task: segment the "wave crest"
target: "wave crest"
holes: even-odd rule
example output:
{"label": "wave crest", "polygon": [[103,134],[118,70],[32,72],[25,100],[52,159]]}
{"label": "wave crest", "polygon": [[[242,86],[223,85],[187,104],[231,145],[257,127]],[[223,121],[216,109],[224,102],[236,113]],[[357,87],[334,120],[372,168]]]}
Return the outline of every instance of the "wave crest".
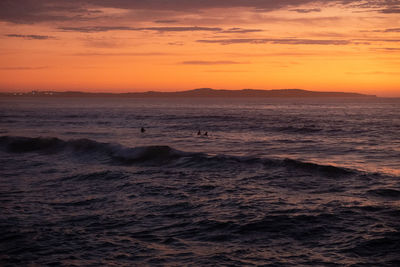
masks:
{"label": "wave crest", "polygon": [[81,155],[94,154],[99,154],[108,157],[112,162],[120,164],[148,163],[155,164],[166,164],[173,163],[177,166],[184,167],[225,167],[230,168],[234,165],[249,165],[260,164],[266,167],[275,168],[273,167],[284,168],[298,171],[323,173],[327,175],[345,175],[354,173],[354,171],[344,168],[327,165],[322,165],[290,159],[282,159],[284,160],[253,157],[244,157],[224,155],[210,156],[204,153],[188,152],[179,151],[168,146],[158,145],[152,146],[132,147],[126,147],[119,144],[97,142],[89,139],[74,139],[66,141],[55,137],[30,137],[2,136],[0,139],[0,148],[9,153],[28,153],[32,152],[43,153],[57,153],[70,152]]}

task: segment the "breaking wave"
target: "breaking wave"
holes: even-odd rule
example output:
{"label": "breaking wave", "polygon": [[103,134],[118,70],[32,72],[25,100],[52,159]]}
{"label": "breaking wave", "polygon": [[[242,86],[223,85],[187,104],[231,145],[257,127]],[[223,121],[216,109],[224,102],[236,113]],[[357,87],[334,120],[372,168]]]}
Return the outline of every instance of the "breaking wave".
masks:
{"label": "breaking wave", "polygon": [[245,157],[225,155],[210,156],[205,153],[193,152],[184,152],[167,146],[161,145],[132,147],[126,147],[119,144],[98,142],[90,139],[78,139],[64,140],[54,137],[30,137],[8,136],[2,136],[0,139],[0,148],[4,151],[11,153],[29,153],[33,152],[45,154],[53,154],[71,152],[76,156],[76,154],[84,156],[91,155],[101,155],[107,157],[112,163],[128,165],[138,163],[157,165],[172,164],[183,167],[225,167],[230,167],[237,164],[244,165],[252,165],[256,164],[271,168],[278,167],[288,168],[292,170],[310,172],[318,172],[330,175],[344,175],[354,173],[358,171],[345,168],[328,165],[323,165],[291,159],[277,159],[253,157]]}
{"label": "breaking wave", "polygon": [[50,154],[66,152],[71,152],[81,154],[102,154],[107,156],[116,161],[123,163],[146,162],[159,162],[161,163],[169,161],[182,157],[194,154],[195,153],[186,153],[173,149],[168,146],[148,146],[129,148],[118,144],[97,142],[89,139],[74,139],[65,141],[55,137],[28,137],[2,136],[0,139],[0,145],[5,151],[13,153],[23,153],[34,152]]}

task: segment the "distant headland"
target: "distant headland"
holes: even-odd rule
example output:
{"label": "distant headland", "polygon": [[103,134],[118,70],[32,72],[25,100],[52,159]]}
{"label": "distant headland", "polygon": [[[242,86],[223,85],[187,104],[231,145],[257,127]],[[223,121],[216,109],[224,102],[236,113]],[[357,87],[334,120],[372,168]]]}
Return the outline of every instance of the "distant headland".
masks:
{"label": "distant headland", "polygon": [[74,91],[65,91],[61,92],[55,91],[34,91],[22,93],[0,93],[0,97],[119,97],[142,98],[178,97],[235,97],[239,98],[246,97],[281,98],[291,98],[334,97],[377,97],[374,95],[369,95],[356,93],[342,92],[327,92],[313,91],[298,89],[283,89],[265,90],[253,89],[231,90],[222,89],[201,88],[192,90],[169,92],[152,91],[142,92],[114,93],[97,93]]}

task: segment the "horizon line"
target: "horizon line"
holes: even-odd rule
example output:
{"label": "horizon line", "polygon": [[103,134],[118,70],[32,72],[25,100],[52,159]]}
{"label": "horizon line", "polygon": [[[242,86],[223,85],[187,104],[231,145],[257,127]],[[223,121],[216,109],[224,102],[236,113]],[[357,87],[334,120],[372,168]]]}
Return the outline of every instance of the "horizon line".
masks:
{"label": "horizon line", "polygon": [[108,89],[111,91],[86,91],[89,89],[79,89],[75,90],[71,89],[66,89],[60,90],[54,89],[48,90],[50,89],[29,89],[22,91],[6,91],[0,92],[0,94],[19,93],[30,93],[34,92],[43,93],[48,92],[61,93],[65,93],[69,92],[74,93],[102,94],[117,94],[140,93],[147,93],[151,92],[162,93],[175,93],[192,91],[201,90],[224,91],[243,91],[247,90],[251,91],[284,91],[295,90],[308,92],[325,93],[339,93],[354,94],[369,95],[373,95],[367,93],[348,91],[326,91],[314,90],[298,88],[280,88],[266,89],[250,88],[232,89],[220,88],[202,87],[197,88],[185,89],[172,91],[168,90],[168,91],[163,90],[157,91],[160,89],[151,89],[140,91],[118,91],[112,92],[113,89]]}
{"label": "horizon line", "polygon": [[[57,91],[49,90],[36,90],[13,92],[0,92],[0,95],[5,96],[33,96],[54,97],[58,96],[60,97],[65,96],[67,97],[83,95],[88,97],[93,96],[92,97],[106,95],[110,96],[151,97],[229,97],[373,97],[377,99],[378,95],[355,92],[337,91],[315,91],[295,88],[277,89],[253,89],[249,88],[239,89],[219,89],[207,88],[198,88],[186,90],[174,91],[155,91],[157,90],[139,91],[113,92],[102,91],[104,92],[72,90]],[[398,98],[396,97],[384,97],[387,98]]]}

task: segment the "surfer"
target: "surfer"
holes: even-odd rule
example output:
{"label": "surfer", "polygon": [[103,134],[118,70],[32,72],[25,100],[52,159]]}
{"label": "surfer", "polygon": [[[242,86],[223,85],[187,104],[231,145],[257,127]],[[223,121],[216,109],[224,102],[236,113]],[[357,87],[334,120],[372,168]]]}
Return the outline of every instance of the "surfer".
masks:
{"label": "surfer", "polygon": [[201,131],[199,130],[197,134],[197,135],[201,135]]}
{"label": "surfer", "polygon": [[142,126],[141,129],[141,133],[144,133],[146,131]]}
{"label": "surfer", "polygon": [[206,132],[205,131],[204,136],[208,136],[208,132]]}

